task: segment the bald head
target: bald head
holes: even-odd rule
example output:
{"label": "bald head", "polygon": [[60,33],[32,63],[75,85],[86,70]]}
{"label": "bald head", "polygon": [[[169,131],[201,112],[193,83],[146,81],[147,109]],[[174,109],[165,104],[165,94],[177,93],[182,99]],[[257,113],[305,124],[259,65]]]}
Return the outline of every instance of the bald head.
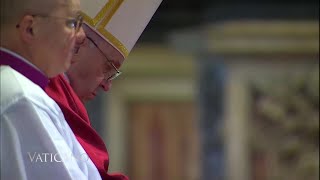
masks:
{"label": "bald head", "polygon": [[1,22],[0,26],[1,28],[5,28],[9,25],[13,25],[17,24],[22,17],[27,14],[48,14],[56,9],[57,7],[62,6],[69,6],[73,0],[1,0]]}
{"label": "bald head", "polygon": [[80,4],[79,0],[1,0],[1,13],[0,46],[18,54],[34,65],[49,77],[54,76],[65,71],[69,68],[76,40],[82,38],[81,33],[77,33],[74,24],[70,24],[70,19],[77,20],[75,19],[80,10]]}

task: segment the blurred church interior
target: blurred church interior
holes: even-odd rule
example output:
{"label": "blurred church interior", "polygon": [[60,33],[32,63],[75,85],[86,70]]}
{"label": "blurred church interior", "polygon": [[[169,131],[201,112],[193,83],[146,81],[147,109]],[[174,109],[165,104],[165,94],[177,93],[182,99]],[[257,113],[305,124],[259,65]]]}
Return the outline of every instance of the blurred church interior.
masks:
{"label": "blurred church interior", "polygon": [[113,82],[112,89],[106,94],[100,94],[97,99],[87,105],[88,111],[94,126],[105,141],[110,154],[110,171],[123,171],[133,180],[319,180],[319,2],[315,0],[291,1],[279,0],[275,1],[225,0],[164,0],[121,69],[124,73]]}

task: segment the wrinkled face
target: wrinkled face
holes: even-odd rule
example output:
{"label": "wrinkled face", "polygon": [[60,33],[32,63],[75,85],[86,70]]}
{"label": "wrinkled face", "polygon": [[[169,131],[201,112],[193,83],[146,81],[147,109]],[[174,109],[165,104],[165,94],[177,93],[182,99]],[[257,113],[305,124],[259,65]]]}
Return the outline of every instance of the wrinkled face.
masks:
{"label": "wrinkled face", "polygon": [[35,26],[33,30],[35,35],[34,39],[33,48],[38,51],[34,56],[39,60],[45,60],[49,63],[45,71],[48,76],[51,77],[64,72],[69,68],[71,63],[71,59],[73,55],[75,46],[77,42],[82,42],[85,36],[81,27],[78,33],[77,33],[75,28],[69,23],[78,17],[80,8],[79,0],[70,0],[68,1],[59,2],[57,6],[51,13],[43,15],[44,14],[36,15],[34,16]]}
{"label": "wrinkled face", "polygon": [[[83,103],[84,102],[91,100],[97,95],[99,89],[104,91],[108,91],[111,87],[112,81],[108,81],[107,78],[116,72],[110,63],[106,58],[89,39],[86,38],[79,51],[74,57],[75,61],[71,66],[67,73],[71,85],[74,90]],[[108,45],[103,47],[105,54],[114,65],[118,68],[122,65],[124,59],[116,49],[104,41],[103,44]],[[97,43],[98,47],[102,43]]]}

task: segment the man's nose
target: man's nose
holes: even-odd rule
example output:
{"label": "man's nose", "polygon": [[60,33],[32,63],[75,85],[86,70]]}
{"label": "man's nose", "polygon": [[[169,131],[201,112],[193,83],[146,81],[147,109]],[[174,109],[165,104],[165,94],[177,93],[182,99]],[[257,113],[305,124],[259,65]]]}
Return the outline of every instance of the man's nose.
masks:
{"label": "man's nose", "polygon": [[111,87],[112,84],[111,81],[108,81],[104,80],[100,83],[100,87],[104,90],[103,91],[107,92]]}
{"label": "man's nose", "polygon": [[80,28],[76,35],[76,46],[79,46],[84,43],[84,41],[86,37],[85,33],[82,27],[80,27]]}

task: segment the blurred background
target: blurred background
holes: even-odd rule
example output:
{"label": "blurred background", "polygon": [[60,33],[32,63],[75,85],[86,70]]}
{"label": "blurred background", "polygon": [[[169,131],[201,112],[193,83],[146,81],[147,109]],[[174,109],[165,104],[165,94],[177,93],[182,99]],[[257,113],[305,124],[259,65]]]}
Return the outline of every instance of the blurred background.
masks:
{"label": "blurred background", "polygon": [[113,84],[112,89],[106,94],[101,94],[92,102],[87,105],[88,110],[94,126],[106,142],[110,156],[110,172],[121,171],[129,175],[132,180],[319,180],[319,4],[317,0],[291,1],[279,0],[275,1],[225,0],[164,0],[121,69],[123,73]]}

